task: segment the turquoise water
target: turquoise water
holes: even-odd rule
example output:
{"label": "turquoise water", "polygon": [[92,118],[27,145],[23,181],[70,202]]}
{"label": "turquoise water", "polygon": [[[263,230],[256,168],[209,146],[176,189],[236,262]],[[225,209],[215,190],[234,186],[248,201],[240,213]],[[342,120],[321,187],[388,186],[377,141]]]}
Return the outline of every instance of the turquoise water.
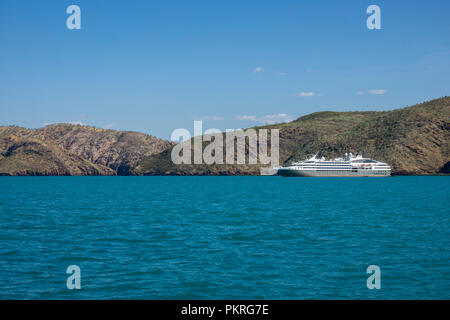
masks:
{"label": "turquoise water", "polygon": [[[0,177],[0,298],[5,299],[122,299],[402,299],[450,299],[449,199],[450,177],[350,178],[214,177]],[[66,286],[66,267],[77,264],[81,269],[81,290],[68,290]],[[373,264],[381,267],[381,290],[368,290],[366,268]]]}

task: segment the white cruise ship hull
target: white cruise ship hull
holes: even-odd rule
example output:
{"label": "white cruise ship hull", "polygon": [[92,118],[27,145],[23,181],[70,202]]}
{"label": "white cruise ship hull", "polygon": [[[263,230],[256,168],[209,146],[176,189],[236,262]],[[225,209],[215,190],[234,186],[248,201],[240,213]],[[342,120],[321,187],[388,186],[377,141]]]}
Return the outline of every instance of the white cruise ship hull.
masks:
{"label": "white cruise ship hull", "polygon": [[289,177],[296,177],[294,176],[303,177],[385,177],[390,176],[390,172],[374,170],[367,170],[363,169],[343,171],[339,170],[304,170],[284,168],[277,169],[277,174],[282,176]]}
{"label": "white cruise ship hull", "polygon": [[354,156],[350,153],[344,158],[336,158],[333,160],[318,159],[316,157],[317,154],[310,158],[300,162],[295,162],[286,167],[281,167],[277,168],[277,174],[283,176],[317,177],[385,177],[391,175],[391,168],[388,164],[368,158],[363,158],[362,155]]}

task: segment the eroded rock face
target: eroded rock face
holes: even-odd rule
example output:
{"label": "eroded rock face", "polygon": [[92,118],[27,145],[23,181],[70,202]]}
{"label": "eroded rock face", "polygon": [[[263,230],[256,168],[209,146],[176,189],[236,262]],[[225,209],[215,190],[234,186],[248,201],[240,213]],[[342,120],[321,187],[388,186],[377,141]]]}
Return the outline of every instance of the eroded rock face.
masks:
{"label": "eroded rock face", "polygon": [[[361,153],[365,156],[388,163],[392,168],[393,174],[406,175],[435,174],[448,172],[450,157],[450,97],[445,97],[406,108],[383,112],[320,112],[307,115],[289,123],[267,126],[263,128],[280,130],[280,164],[286,164],[293,161],[300,160],[319,152],[319,156],[324,156],[328,158],[344,156],[344,152]],[[171,149],[148,157],[138,163],[135,170],[137,174],[150,175],[168,174],[173,175],[259,175],[259,165],[174,165],[171,161]]]}
{"label": "eroded rock face", "polygon": [[12,135],[0,137],[0,175],[113,175],[114,171],[107,167],[95,164],[76,155],[70,154],[56,146],[46,143],[42,141],[29,138],[19,138]]}
{"label": "eroded rock face", "polygon": [[[142,133],[100,129],[86,126],[66,124],[57,124],[34,130],[17,127],[0,127],[0,136],[2,148],[0,148],[0,174],[16,174],[75,175],[126,175],[131,174],[132,170],[138,161],[144,157],[160,152],[172,146],[171,142],[159,139]],[[32,144],[35,148],[39,144],[39,153],[35,153],[34,158],[26,157],[33,149]],[[28,148],[18,148],[17,144],[26,144]],[[17,151],[13,155],[9,150],[17,147]]]}
{"label": "eroded rock face", "polygon": [[172,146],[171,142],[159,139],[152,136],[136,132],[124,132],[120,131],[99,129],[85,126],[61,125],[53,125],[37,130],[36,135],[37,138],[45,141],[53,141],[62,148],[94,163],[109,167],[114,170],[116,174],[123,175],[129,174],[139,160],[146,156],[160,152]]}

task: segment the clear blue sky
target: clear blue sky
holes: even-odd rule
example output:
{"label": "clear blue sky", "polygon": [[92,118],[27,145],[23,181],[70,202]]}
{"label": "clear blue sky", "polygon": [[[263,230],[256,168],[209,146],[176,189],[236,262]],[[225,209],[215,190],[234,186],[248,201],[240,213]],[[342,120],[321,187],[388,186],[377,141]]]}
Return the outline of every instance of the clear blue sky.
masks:
{"label": "clear blue sky", "polygon": [[[328,110],[383,110],[395,108],[450,94],[450,1],[285,1],[281,0],[259,1],[142,1],[66,0],[43,1],[0,0],[0,124],[39,127],[46,123],[65,122],[79,122],[100,127],[146,132],[167,139],[174,129],[182,127],[193,131],[193,119],[204,119],[204,128],[230,128],[247,127],[269,121],[286,120],[317,111]],[[75,3],[81,7],[82,30],[67,30],[66,25],[66,7]],[[366,9],[371,3],[381,7],[381,30],[368,30],[366,26]]]}

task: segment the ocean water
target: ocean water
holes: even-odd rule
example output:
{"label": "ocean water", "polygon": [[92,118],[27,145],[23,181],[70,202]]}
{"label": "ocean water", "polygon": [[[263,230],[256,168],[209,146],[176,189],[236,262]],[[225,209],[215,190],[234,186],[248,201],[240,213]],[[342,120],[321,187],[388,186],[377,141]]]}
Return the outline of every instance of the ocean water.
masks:
{"label": "ocean water", "polygon": [[[450,299],[450,206],[450,177],[349,178],[215,177],[0,177],[0,299]],[[68,265],[78,265],[81,270],[81,290],[69,290],[66,286]],[[368,265],[378,265],[381,270],[381,289],[368,290],[366,283]]]}

